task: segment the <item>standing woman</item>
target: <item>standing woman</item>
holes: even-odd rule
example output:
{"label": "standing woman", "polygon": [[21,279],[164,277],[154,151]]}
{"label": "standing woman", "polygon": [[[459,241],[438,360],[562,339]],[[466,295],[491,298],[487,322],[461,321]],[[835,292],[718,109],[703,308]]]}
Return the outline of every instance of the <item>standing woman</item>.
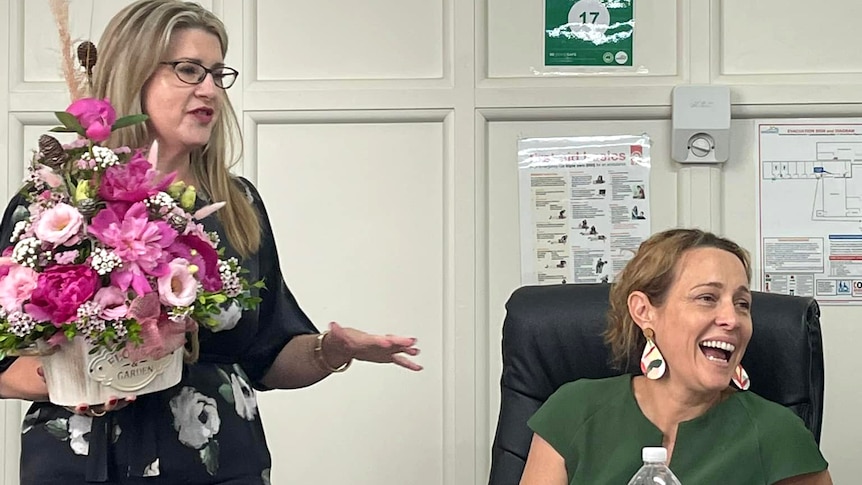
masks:
{"label": "standing woman", "polygon": [[[49,403],[38,357],[8,358],[0,362],[0,397],[35,401],[26,415],[22,438],[21,485],[104,483],[117,484],[269,484],[271,460],[253,390],[300,388],[314,384],[334,372],[345,371],[353,360],[394,364],[416,371],[422,368],[407,357],[418,355],[414,338],[372,335],[332,323],[329,331],[319,334],[284,283],[271,225],[259,193],[249,181],[229,174],[236,153],[232,135],[239,133],[237,117],[225,92],[235,81],[239,73],[224,64],[228,43],[225,27],[217,17],[199,5],[177,0],[139,0],[120,11],[110,22],[99,43],[99,57],[93,73],[92,97],[109,99],[120,115],[148,114],[148,122],[114,132],[107,146],[145,147],[158,140],[158,168],[197,188],[199,208],[209,201],[226,201],[218,216],[204,219],[205,230],[217,232],[228,256],[240,259],[250,281],[263,279],[267,286],[259,292],[263,302],[255,311],[222,313],[219,328],[199,331],[200,352],[197,362],[185,366],[180,384],[166,390],[119,402],[115,398],[101,406],[79,406],[74,412]],[[0,227],[0,246],[8,246],[13,211],[25,202],[15,197],[7,209]]]}

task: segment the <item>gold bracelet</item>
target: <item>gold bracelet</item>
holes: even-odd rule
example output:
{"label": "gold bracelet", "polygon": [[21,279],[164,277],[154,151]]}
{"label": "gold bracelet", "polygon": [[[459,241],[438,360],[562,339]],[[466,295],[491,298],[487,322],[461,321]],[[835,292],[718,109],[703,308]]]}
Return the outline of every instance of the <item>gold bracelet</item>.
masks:
{"label": "gold bracelet", "polygon": [[326,360],[323,354],[323,340],[330,331],[325,331],[317,336],[316,343],[314,350],[314,356],[320,367],[324,370],[334,373],[338,373],[346,371],[350,366],[352,362],[352,359],[348,360],[347,362],[336,368],[332,367]]}

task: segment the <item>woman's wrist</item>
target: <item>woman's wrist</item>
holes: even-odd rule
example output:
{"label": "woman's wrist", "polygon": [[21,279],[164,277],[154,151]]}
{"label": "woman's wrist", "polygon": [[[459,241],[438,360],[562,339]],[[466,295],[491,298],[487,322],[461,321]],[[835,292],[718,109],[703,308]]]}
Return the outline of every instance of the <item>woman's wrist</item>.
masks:
{"label": "woman's wrist", "polygon": [[328,340],[329,331],[325,331],[317,336],[314,352],[314,358],[320,368],[329,372],[336,373],[345,371],[351,364],[353,359],[351,355],[346,355],[335,346]]}

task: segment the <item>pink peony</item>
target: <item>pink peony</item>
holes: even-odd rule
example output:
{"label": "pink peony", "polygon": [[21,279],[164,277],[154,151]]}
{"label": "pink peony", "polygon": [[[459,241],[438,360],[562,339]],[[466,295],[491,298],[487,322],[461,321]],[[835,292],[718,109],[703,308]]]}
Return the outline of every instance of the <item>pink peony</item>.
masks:
{"label": "pink peony", "polygon": [[24,302],[30,298],[37,285],[38,274],[30,268],[12,263],[0,265],[0,306],[8,313],[22,310]]}
{"label": "pink peony", "polygon": [[200,281],[205,290],[211,292],[216,292],[222,290],[223,284],[218,269],[218,254],[211,244],[208,239],[204,240],[198,237],[189,235],[183,235],[176,238],[176,242],[167,250],[173,255],[184,259],[198,267],[198,271],[195,276],[198,281]]}
{"label": "pink peony", "polygon": [[146,207],[142,201],[131,205],[125,214],[111,208],[102,210],[93,218],[88,230],[104,244],[112,248],[122,261],[123,266],[111,273],[111,282],[125,292],[131,286],[140,296],[152,291],[146,276],[160,277],[170,272],[167,262],[170,259],[164,250],[173,244],[178,233],[163,221],[149,221]]}
{"label": "pink peony", "polygon": [[112,286],[100,288],[95,295],[93,300],[101,307],[100,317],[106,320],[119,320],[125,318],[128,312],[129,307],[126,303],[126,298],[123,292],[118,288]]}
{"label": "pink peony", "polygon": [[166,189],[173,181],[176,174],[170,174],[159,180],[160,174],[152,168],[150,162],[143,157],[138,151],[128,163],[113,165],[106,170],[99,188],[99,196],[108,201],[139,202]]}
{"label": "pink peony", "polygon": [[189,264],[187,260],[181,258],[177,258],[169,263],[170,272],[167,274],[158,278],[158,289],[161,303],[167,306],[179,307],[184,306],[190,306],[195,300],[197,287],[197,283],[189,268]]}
{"label": "pink peony", "polygon": [[[0,258],[0,279],[6,276],[14,265],[16,264],[9,255],[6,255],[4,250],[4,254]],[[14,249],[11,247],[7,249]]]}
{"label": "pink peony", "polygon": [[91,267],[84,265],[69,265],[67,266],[54,266],[46,269],[38,275],[37,288],[31,293],[30,302],[24,305],[24,310],[37,321],[50,321],[56,328],[75,319],[77,315],[77,310],[79,306],[93,297],[99,285],[99,276]]}
{"label": "pink peony", "polygon": [[44,211],[40,216],[34,225],[34,230],[36,235],[40,240],[54,244],[56,246],[64,243],[77,234],[78,231],[81,227],[83,220],[81,213],[73,206],[63,203],[58,203],[53,207]]}
{"label": "pink peony", "polygon": [[83,98],[74,102],[68,107],[66,111],[76,117],[78,121],[86,131],[86,136],[94,142],[101,142],[107,140],[111,134],[111,128],[116,119],[116,115],[115,111],[107,99],[103,100],[99,100],[94,98]]}

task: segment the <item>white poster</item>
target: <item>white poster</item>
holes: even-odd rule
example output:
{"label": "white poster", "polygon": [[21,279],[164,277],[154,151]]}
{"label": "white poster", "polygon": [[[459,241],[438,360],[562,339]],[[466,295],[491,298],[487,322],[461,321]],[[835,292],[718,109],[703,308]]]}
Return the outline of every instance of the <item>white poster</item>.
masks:
{"label": "white poster", "polygon": [[650,156],[648,135],[634,136],[607,136],[521,139],[518,144],[520,193],[521,260],[522,284],[600,283],[613,281],[614,277],[633,256],[642,241],[650,236],[649,189]]}
{"label": "white poster", "polygon": [[814,297],[820,302],[827,304],[862,304],[862,119],[835,120],[756,120],[758,172],[758,260],[762,263],[758,277],[760,290],[767,292]]}

